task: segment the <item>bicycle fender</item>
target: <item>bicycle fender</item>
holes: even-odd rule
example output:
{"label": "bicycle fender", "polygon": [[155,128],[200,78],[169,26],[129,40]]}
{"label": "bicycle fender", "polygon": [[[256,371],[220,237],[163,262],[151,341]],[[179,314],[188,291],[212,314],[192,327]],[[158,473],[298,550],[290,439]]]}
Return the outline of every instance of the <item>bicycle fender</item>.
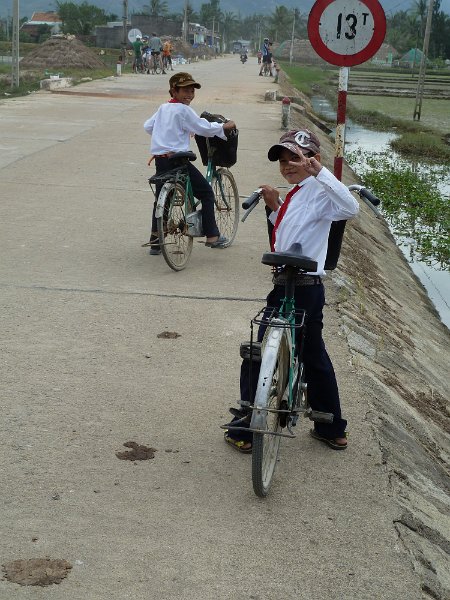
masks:
{"label": "bicycle fender", "polygon": [[282,343],[287,343],[292,353],[292,342],[290,336],[288,336],[285,328],[278,327],[274,326],[269,328],[268,334],[265,343],[263,354],[261,360],[261,364],[254,404],[255,409],[253,410],[250,428],[255,429],[264,430],[266,427],[267,410],[265,412],[267,395],[267,386],[271,384],[274,371],[276,367],[276,363],[279,349]]}
{"label": "bicycle fender", "polygon": [[155,216],[157,219],[162,217],[165,203],[168,192],[172,188],[173,184],[172,182],[166,182],[163,186],[159,194],[157,203],[155,211]]}

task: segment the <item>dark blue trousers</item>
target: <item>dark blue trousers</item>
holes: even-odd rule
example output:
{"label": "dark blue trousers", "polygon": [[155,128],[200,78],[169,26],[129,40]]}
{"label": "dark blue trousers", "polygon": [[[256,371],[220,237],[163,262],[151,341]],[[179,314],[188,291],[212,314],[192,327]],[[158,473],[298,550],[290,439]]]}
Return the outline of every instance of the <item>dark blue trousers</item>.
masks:
{"label": "dark blue trousers", "polygon": [[[295,291],[296,308],[305,310],[307,314],[306,325],[306,334],[304,342],[303,359],[305,367],[305,378],[308,388],[308,397],[311,407],[315,410],[333,413],[334,419],[333,424],[315,423],[314,428],[320,435],[331,439],[343,436],[347,424],[347,420],[342,420],[338,388],[333,366],[326,350],[322,336],[323,322],[323,307],[325,302],[324,287],[322,283],[317,285],[296,286]],[[260,363],[253,363],[251,371],[251,380],[250,382],[249,360],[244,359],[241,368],[240,386],[241,390],[241,401],[253,404],[259,375]],[[284,286],[276,284],[267,298],[267,306],[274,307],[280,307],[285,294]],[[258,341],[262,341],[266,327],[261,325],[258,331]],[[299,339],[296,339],[296,348],[299,348]]]}
{"label": "dark blue trousers", "polygon": [[[206,237],[212,237],[220,235],[215,219],[214,210],[214,193],[212,188],[200,171],[189,162],[188,170],[191,181],[194,197],[202,203],[202,216],[203,232]],[[177,166],[171,158],[155,156],[156,174],[159,175],[172,169]],[[156,186],[156,196],[152,216],[152,232],[157,232],[157,222],[155,216],[156,203],[163,184],[159,182]]]}

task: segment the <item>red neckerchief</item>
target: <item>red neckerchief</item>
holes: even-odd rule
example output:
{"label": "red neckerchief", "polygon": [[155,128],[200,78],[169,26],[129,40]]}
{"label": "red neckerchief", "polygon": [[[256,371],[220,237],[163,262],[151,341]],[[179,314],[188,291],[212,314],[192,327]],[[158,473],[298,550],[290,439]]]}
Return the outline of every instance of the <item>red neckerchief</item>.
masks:
{"label": "red neckerchief", "polygon": [[181,103],[181,102],[173,98],[169,100],[168,103]]}
{"label": "red neckerchief", "polygon": [[276,232],[287,210],[289,204],[293,196],[301,187],[297,184],[293,189],[289,191],[286,197],[284,202],[279,209],[274,227],[272,232],[271,241],[271,248],[272,252],[275,251]]}

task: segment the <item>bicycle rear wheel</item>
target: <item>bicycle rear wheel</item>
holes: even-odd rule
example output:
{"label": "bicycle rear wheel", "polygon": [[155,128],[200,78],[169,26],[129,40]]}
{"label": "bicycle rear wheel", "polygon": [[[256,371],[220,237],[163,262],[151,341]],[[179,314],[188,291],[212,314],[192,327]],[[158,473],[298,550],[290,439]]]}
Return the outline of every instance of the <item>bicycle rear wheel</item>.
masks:
{"label": "bicycle rear wheel", "polygon": [[221,235],[227,237],[229,241],[226,245],[226,247],[231,245],[236,235],[239,221],[239,196],[237,186],[232,173],[226,168],[219,168],[215,171],[215,175],[213,178],[212,185],[215,197],[215,219]]}
{"label": "bicycle rear wheel", "polygon": [[282,329],[268,327],[263,343],[263,350],[261,367],[255,399],[255,409],[253,413],[251,427],[263,430],[268,433],[253,433],[252,458],[252,481],[255,494],[260,497],[267,496],[276,466],[281,438],[277,433],[281,432],[280,414],[276,412],[270,412],[279,410],[282,402],[283,395],[288,384],[290,351],[286,331]]}
{"label": "bicycle rear wheel", "polygon": [[160,192],[165,195],[163,207],[163,216],[157,219],[158,232],[162,253],[169,267],[176,271],[184,269],[189,259],[193,245],[193,241],[192,237],[187,235],[188,224],[185,216],[194,210],[190,198],[185,204],[185,189],[179,184],[174,183],[167,186]]}
{"label": "bicycle rear wheel", "polygon": [[158,60],[154,57],[153,60],[152,70],[153,74],[161,74],[162,71]]}

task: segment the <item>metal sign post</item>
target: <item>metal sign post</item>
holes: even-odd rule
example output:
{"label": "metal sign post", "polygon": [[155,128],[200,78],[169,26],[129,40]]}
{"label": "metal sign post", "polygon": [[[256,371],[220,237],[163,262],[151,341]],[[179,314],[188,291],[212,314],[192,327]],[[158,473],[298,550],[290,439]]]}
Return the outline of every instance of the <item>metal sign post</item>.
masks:
{"label": "metal sign post", "polygon": [[386,20],[384,12],[378,0],[318,0],[314,5],[310,13],[308,21],[308,35],[312,46],[319,56],[330,63],[341,67],[339,77],[338,104],[335,151],[334,173],[337,178],[341,180],[344,153],[346,100],[348,83],[349,67],[365,62],[373,56],[380,47],[384,39],[386,31]]}

